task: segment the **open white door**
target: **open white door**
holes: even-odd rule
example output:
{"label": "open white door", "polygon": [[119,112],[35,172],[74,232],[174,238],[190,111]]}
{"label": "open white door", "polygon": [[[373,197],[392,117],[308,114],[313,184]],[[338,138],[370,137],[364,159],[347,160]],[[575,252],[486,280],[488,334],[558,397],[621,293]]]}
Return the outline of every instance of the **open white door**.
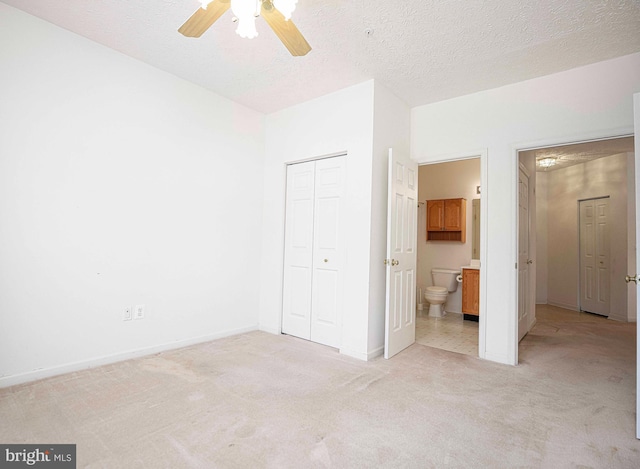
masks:
{"label": "open white door", "polygon": [[[635,177],[636,199],[636,250],[635,254],[636,262],[636,271],[640,265],[640,252],[637,248],[637,244],[640,239],[640,203],[638,203],[637,195],[640,190],[640,166],[639,162],[640,158],[640,93],[634,95],[635,159]],[[636,318],[637,336],[637,355],[636,364],[637,370],[636,377],[637,381],[636,390],[636,404],[637,408],[636,417],[636,437],[640,440],[640,328],[638,318]],[[632,278],[636,289],[638,284],[637,277],[637,271],[629,273]],[[640,293],[636,298],[636,315],[640,314]],[[627,282],[630,282],[631,278],[627,278]]]}
{"label": "open white door", "polygon": [[387,360],[415,342],[416,288],[417,238],[417,202],[418,164],[407,157],[402,157],[393,154],[392,149],[389,150],[388,195],[387,230],[386,285],[385,350],[383,355]]}
{"label": "open white door", "polygon": [[530,282],[529,278],[530,272],[530,266],[532,262],[530,258],[530,244],[529,240],[530,228],[529,199],[529,177],[524,166],[520,164],[518,191],[518,342],[529,332],[530,316]]}

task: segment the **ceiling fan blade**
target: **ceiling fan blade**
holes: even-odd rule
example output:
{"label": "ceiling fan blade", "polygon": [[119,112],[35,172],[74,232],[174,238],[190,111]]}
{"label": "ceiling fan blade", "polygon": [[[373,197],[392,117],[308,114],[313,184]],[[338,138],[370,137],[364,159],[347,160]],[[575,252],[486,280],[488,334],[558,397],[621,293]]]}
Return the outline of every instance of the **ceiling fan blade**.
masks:
{"label": "ceiling fan blade", "polygon": [[261,15],[281,41],[293,56],[305,56],[311,49],[311,47],[297,28],[292,20],[285,20],[284,16],[274,7],[270,1],[264,1],[262,4],[262,11]]}
{"label": "ceiling fan blade", "polygon": [[186,37],[199,37],[218,19],[230,8],[230,0],[214,0],[209,3],[206,9],[200,8],[177,30]]}

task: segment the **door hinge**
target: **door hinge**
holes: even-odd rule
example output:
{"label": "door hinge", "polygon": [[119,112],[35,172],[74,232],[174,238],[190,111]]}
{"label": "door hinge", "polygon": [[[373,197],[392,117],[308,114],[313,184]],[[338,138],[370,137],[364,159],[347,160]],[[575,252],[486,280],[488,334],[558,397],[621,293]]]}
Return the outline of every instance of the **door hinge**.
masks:
{"label": "door hinge", "polygon": [[517,271],[518,266],[517,261],[515,264],[515,268]]}

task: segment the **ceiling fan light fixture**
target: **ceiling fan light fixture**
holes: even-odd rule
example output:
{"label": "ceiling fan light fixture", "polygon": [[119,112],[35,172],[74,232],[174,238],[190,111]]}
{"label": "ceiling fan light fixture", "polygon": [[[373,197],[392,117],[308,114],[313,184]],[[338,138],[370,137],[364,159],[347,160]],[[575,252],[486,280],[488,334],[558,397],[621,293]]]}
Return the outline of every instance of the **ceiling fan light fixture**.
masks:
{"label": "ceiling fan light fixture", "polygon": [[252,39],[258,35],[255,24],[256,16],[258,15],[260,7],[260,2],[255,0],[231,0],[231,9],[236,18],[238,19],[236,32],[240,37]]}
{"label": "ceiling fan light fixture", "polygon": [[[202,7],[197,9],[178,30],[184,37],[199,38],[221,17],[231,8],[235,17],[233,21],[238,23],[235,33],[244,38],[253,38],[258,35],[255,20],[260,15],[293,57],[305,56],[312,49],[293,21],[285,19],[285,15],[275,7],[272,0],[212,0],[207,3],[203,0],[198,0]],[[298,0],[277,0],[279,6],[289,17]]]}
{"label": "ceiling fan light fixture", "polygon": [[284,17],[287,21],[291,19],[291,16],[296,7],[297,1],[299,0],[273,0],[273,5]]}

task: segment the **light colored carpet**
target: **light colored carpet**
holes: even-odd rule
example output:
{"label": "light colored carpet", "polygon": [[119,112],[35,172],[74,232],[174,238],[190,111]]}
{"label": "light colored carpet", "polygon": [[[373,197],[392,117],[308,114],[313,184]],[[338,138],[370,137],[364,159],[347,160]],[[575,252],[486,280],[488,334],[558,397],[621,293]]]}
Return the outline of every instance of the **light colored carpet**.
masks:
{"label": "light colored carpet", "polygon": [[294,338],[257,332],[0,390],[0,441],[4,443],[77,443],[79,467],[148,468],[325,468],[443,468],[582,467],[605,468],[640,468],[640,441],[635,439],[635,326],[553,308],[538,310],[538,326],[520,343],[521,366],[509,367],[416,344],[391,360],[377,359],[367,363],[341,356],[333,349]]}

